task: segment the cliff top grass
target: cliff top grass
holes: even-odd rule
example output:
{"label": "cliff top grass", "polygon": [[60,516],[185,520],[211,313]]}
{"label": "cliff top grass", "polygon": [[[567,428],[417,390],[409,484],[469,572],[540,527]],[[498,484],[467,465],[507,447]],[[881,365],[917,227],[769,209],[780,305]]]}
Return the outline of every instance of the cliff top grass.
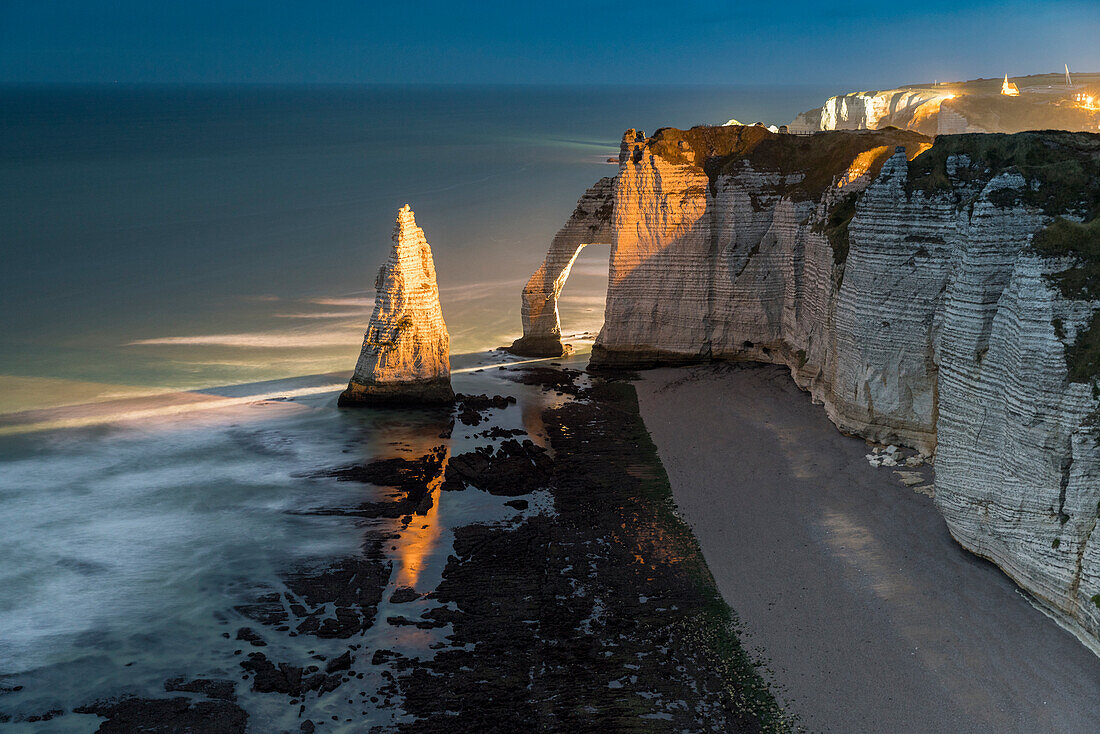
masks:
{"label": "cliff top grass", "polygon": [[[781,186],[779,193],[796,201],[819,200],[836,179],[846,173],[860,154],[880,147],[892,154],[896,146],[905,146],[909,158],[915,155],[921,146],[930,143],[930,139],[916,132],[891,128],[875,130],[821,132],[806,136],[773,133],[761,126],[698,126],[685,131],[674,128],[659,128],[647,142],[650,152],[669,162],[692,165],[706,174],[713,184],[717,176],[735,173],[746,161],[758,170],[778,172],[789,178],[802,174],[801,180]],[[875,157],[866,173],[875,177],[889,155]]]}
{"label": "cliff top grass", "polygon": [[[908,190],[925,192],[952,191],[955,183],[984,182],[1004,172],[1019,172],[1031,185],[1019,194],[1022,201],[1053,216],[1074,212],[1094,214],[1100,197],[1100,134],[1046,130],[1009,134],[969,134],[938,136],[932,148],[909,163]],[[948,177],[947,162],[950,157],[966,155],[971,164],[957,168],[954,177]]]}
{"label": "cliff top grass", "polygon": [[965,117],[972,129],[997,130],[1010,133],[1051,129],[1087,131],[1096,129],[1097,113],[1075,106],[1056,97],[1038,94],[1013,97],[998,94],[963,94],[942,103],[940,110],[951,110]]}

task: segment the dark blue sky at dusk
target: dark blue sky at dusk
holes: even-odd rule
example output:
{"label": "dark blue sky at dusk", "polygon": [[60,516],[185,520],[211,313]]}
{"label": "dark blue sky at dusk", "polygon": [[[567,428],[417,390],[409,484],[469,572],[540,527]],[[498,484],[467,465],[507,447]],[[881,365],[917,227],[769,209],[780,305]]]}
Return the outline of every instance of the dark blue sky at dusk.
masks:
{"label": "dark blue sky at dusk", "polygon": [[297,83],[768,84],[832,83],[861,89],[908,83],[1059,71],[1067,61],[1071,69],[1100,72],[1100,2],[969,2],[858,0],[839,2],[720,2],[713,0],[667,0],[663,2],[430,2],[283,2],[279,0],[118,0],[114,1],[0,0],[0,83],[76,82],[171,83]]}

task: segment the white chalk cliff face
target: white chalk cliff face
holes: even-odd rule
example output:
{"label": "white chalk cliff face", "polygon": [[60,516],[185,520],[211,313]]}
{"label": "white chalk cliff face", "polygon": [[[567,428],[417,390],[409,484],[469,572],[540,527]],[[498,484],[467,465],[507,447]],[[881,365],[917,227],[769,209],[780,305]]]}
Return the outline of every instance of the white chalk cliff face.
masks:
{"label": "white chalk cliff face", "polygon": [[[855,92],[830,97],[819,107],[800,114],[788,126],[789,132],[801,134],[834,130],[881,129],[890,126],[914,130],[927,135],[936,135],[980,132],[1013,132],[1048,129],[1096,132],[1100,123],[1100,112],[1076,101],[1074,96],[1080,88],[1065,85],[1060,75],[1036,75],[1014,78],[1022,94],[1007,97],[1001,93],[1002,79],[980,79],[963,82],[912,86],[898,89]],[[1084,75],[1077,83],[1096,84],[1097,75]]]}
{"label": "white chalk cliff face", "polygon": [[[605,324],[594,346],[593,365],[633,367],[724,359],[784,363],[843,431],[884,442],[903,443],[936,457],[936,503],[955,538],[968,549],[995,562],[1084,639],[1100,646],[1100,447],[1095,418],[1100,405],[1088,380],[1072,380],[1067,356],[1092,321],[1100,301],[1084,293],[1068,298],[1050,276],[1071,266],[1073,261],[1039,254],[1031,239],[1059,214],[1081,217],[1072,195],[1057,196],[1057,185],[988,163],[980,140],[1006,141],[1004,136],[943,137],[930,151],[927,139],[907,131],[841,132],[811,138],[732,130],[727,134],[663,131],[651,138],[631,130],[624,136],[608,222],[612,247]],[[1100,158],[1100,135],[1035,133],[1012,138],[1020,146]]]}
{"label": "white chalk cliff face", "polygon": [[449,336],[442,314],[432,254],[423,232],[416,224],[412,210],[406,204],[398,213],[394,229],[392,250],[389,259],[379,272],[375,283],[377,291],[375,306],[353,376],[339,400],[341,405],[427,404],[453,402],[454,394],[450,384],[449,361]]}
{"label": "white chalk cliff face", "polygon": [[511,351],[520,355],[538,357],[560,356],[566,351],[562,343],[557,302],[573,264],[583,248],[591,244],[610,244],[610,215],[613,198],[613,177],[602,179],[585,192],[567,223],[555,236],[542,265],[530,278],[524,289],[521,310],[524,336],[513,343]]}
{"label": "white chalk cliff face", "polygon": [[890,125],[901,127],[915,127],[915,119],[936,113],[941,102],[951,97],[950,92],[925,89],[899,89],[895,90],[859,92],[830,97],[819,110],[800,114],[791,124],[795,132],[809,132],[817,130],[838,130],[877,129]]}

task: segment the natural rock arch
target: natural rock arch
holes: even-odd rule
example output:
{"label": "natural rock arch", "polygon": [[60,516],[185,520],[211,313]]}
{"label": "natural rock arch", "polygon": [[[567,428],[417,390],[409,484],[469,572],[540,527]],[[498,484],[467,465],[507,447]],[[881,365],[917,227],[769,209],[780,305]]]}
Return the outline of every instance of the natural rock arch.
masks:
{"label": "natural rock arch", "polygon": [[523,290],[521,312],[524,335],[513,343],[510,351],[524,356],[543,357],[561,356],[564,352],[557,303],[572,266],[580,252],[588,244],[611,244],[614,191],[614,177],[604,177],[585,192],[567,223],[555,236],[541,266],[531,277]]}

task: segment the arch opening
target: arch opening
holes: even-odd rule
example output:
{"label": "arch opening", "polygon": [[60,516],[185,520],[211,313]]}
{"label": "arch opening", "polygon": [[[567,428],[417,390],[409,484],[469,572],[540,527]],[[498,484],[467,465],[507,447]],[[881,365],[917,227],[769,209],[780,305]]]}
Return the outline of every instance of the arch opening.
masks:
{"label": "arch opening", "polygon": [[567,223],[554,237],[543,262],[529,280],[523,290],[521,309],[523,336],[512,344],[510,350],[519,355],[535,357],[550,357],[561,356],[567,351],[561,340],[561,327],[559,311],[559,297],[582,250],[589,245],[610,245],[611,240],[614,178],[603,178],[584,193]]}

